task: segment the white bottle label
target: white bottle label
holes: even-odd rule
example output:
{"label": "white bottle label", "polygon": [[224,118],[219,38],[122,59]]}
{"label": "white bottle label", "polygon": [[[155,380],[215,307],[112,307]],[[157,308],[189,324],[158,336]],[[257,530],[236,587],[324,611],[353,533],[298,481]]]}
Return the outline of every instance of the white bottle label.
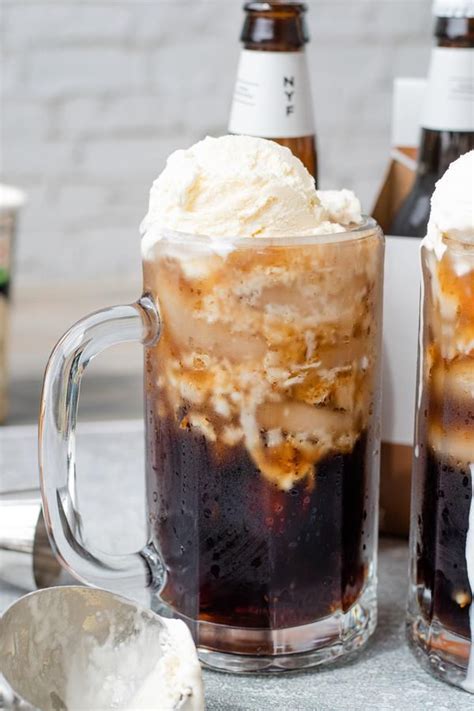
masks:
{"label": "white bottle label", "polygon": [[458,131],[465,132],[474,130],[474,49],[438,47],[433,50],[430,66],[425,106],[422,117],[422,125],[425,129]]}
{"label": "white bottle label", "polygon": [[241,53],[229,124],[229,132],[270,138],[293,138],[314,134],[314,127],[310,86],[307,62],[304,51],[292,52],[280,52],[249,50],[244,49]]}

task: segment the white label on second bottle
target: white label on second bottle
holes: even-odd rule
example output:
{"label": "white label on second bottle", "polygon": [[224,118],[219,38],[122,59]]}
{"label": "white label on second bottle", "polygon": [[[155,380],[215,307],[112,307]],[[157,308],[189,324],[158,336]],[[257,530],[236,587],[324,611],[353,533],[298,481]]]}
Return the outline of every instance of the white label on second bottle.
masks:
{"label": "white label on second bottle", "polygon": [[279,52],[248,50],[242,50],[239,65],[229,124],[229,132],[271,138],[292,138],[314,134],[314,127],[311,96],[307,63],[304,51],[294,52]]}
{"label": "white label on second bottle", "polygon": [[434,49],[432,53],[424,111],[422,117],[422,124],[424,128],[441,131],[445,130],[465,132],[474,130],[474,50],[467,48],[455,48],[439,47]]}

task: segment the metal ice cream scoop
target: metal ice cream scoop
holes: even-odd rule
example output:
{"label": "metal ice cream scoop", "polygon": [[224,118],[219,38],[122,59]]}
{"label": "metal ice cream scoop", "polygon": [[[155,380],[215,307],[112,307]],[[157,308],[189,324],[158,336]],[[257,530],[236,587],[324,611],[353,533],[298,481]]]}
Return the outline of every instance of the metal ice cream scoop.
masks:
{"label": "metal ice cream scoop", "polygon": [[18,704],[26,702],[43,711],[69,711],[99,709],[111,709],[177,711],[202,711],[204,707],[201,671],[191,634],[183,622],[162,618],[149,610],[107,591],[69,585],[37,591],[23,597],[10,606],[0,620],[0,672],[18,698],[16,708],[30,708]]}

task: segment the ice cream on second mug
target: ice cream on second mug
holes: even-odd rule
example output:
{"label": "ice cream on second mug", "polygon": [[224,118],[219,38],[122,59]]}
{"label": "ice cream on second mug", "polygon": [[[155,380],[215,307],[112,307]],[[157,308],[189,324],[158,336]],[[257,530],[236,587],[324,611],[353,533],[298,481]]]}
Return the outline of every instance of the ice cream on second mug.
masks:
{"label": "ice cream on second mug", "polygon": [[152,591],[151,603],[158,611],[184,618],[193,630],[202,660],[214,667],[242,671],[295,669],[334,659],[364,645],[376,625],[376,538],[378,490],[378,460],[379,370],[383,236],[374,221],[361,219],[359,202],[349,191],[316,193],[312,177],[288,149],[261,139],[237,136],[204,140],[188,150],[175,152],[151,190],[149,213],[143,223],[144,295],[159,308],[162,324],[159,338],[148,336],[145,357],[148,507],[153,551],[158,551],[164,570],[159,591]]}

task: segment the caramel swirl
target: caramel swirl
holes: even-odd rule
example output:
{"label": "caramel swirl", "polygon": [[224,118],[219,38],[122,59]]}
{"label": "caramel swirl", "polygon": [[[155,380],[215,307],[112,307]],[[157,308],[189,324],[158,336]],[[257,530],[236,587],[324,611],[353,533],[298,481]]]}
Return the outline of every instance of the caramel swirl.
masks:
{"label": "caramel swirl", "polygon": [[352,241],[294,246],[260,246],[255,249],[238,248],[225,257],[188,250],[180,256],[169,252],[163,241],[152,260],[145,263],[145,287],[159,302],[164,324],[162,340],[147,352],[148,388],[154,392],[158,410],[174,418],[180,427],[197,429],[221,456],[243,442],[262,475],[286,491],[302,478],[312,482],[318,462],[330,453],[349,453],[363,430],[368,427],[373,410],[380,334],[379,296],[381,244],[377,233],[372,234]]}

